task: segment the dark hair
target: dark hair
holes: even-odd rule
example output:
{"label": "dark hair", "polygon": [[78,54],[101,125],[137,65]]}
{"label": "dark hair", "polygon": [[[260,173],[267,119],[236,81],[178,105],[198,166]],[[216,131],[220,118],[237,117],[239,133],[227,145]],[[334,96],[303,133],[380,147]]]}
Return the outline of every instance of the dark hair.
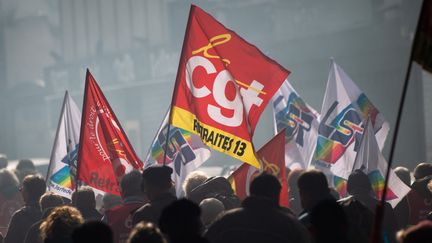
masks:
{"label": "dark hair", "polygon": [[432,175],[432,164],[430,163],[419,163],[414,170],[414,178],[417,180],[421,179],[428,176]]}
{"label": "dark hair", "polygon": [[62,197],[52,192],[45,192],[41,197],[39,201],[39,204],[42,210],[47,210],[45,209],[61,206],[64,204]]}
{"label": "dark hair", "polygon": [[395,173],[398,177],[402,181],[408,186],[411,186],[411,177],[410,172],[407,167],[398,166],[400,167],[396,167],[394,171]]}
{"label": "dark hair", "polygon": [[355,170],[354,172],[349,175],[347,182],[347,189],[348,193],[352,194],[360,192],[370,193],[371,190],[372,192],[372,186],[370,182],[369,178],[363,171],[359,170]]}
{"label": "dark hair", "polygon": [[83,186],[73,193],[72,198],[72,204],[79,209],[81,209],[94,208],[96,204],[94,191],[89,187],[87,186]]}
{"label": "dark hair", "polygon": [[35,167],[33,161],[29,159],[20,159],[16,167],[16,170],[21,171],[27,170],[30,171],[35,171]]}
{"label": "dark hair", "polygon": [[314,194],[318,194],[321,195],[329,193],[329,189],[328,184],[326,177],[323,172],[314,169],[310,169],[301,173],[298,179],[297,184],[299,190],[303,191],[307,191]]}
{"label": "dark hair", "polygon": [[429,220],[426,220],[422,221],[416,225],[412,226],[405,230],[398,232],[397,237],[400,243],[423,243],[430,242],[432,238],[432,222],[428,221]]}
{"label": "dark hair", "polygon": [[102,222],[98,221],[90,221],[83,224],[75,229],[72,234],[72,241],[75,243],[96,243],[94,242],[112,243],[113,241],[113,233],[110,227],[106,224]]}
{"label": "dark hair", "polygon": [[202,225],[200,217],[201,213],[199,206],[195,203],[187,199],[181,199],[175,201],[166,207],[162,212],[159,221],[159,225],[162,232],[168,236],[173,241],[180,239],[185,239],[201,234]]}
{"label": "dark hair", "polygon": [[250,193],[251,195],[260,196],[272,199],[278,201],[281,189],[281,185],[278,179],[274,176],[265,172],[262,172],[261,174],[256,177],[255,177],[250,186]]}
{"label": "dark hair", "polygon": [[29,175],[24,178],[24,179],[22,183],[22,186],[26,193],[27,193],[29,201],[34,202],[39,202],[40,197],[44,194],[46,190],[46,186],[45,181],[40,175]]}
{"label": "dark hair", "polygon": [[122,196],[124,197],[140,195],[142,194],[141,189],[142,178],[140,172],[136,170],[134,170],[129,173],[125,174],[122,178],[120,182],[120,187],[122,192]]}
{"label": "dark hair", "polygon": [[310,214],[310,222],[312,226],[315,238],[315,242],[319,243],[323,242],[348,242],[348,233],[347,235],[348,227],[348,222],[343,208],[336,201],[332,200],[324,200],[317,205],[313,208]]}
{"label": "dark hair", "polygon": [[126,242],[131,243],[139,243],[143,242],[150,243],[165,243],[166,241],[159,228],[152,223],[146,222],[140,222],[133,228],[129,235],[128,241]]}

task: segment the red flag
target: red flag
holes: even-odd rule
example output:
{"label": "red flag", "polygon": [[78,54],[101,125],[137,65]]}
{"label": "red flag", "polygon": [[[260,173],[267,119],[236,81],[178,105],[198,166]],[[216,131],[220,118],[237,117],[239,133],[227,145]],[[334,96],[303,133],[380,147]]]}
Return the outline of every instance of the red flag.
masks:
{"label": "red flag", "polygon": [[79,152],[78,153],[78,179],[95,188],[113,194],[120,195],[120,190],[118,184],[122,176],[134,169],[139,169],[143,168],[143,164],[136,155],[115,115],[97,83],[89,71],[87,69],[82,115]]}
{"label": "red flag", "polygon": [[226,28],[211,16],[198,7],[192,5],[191,8],[178,70],[172,102],[172,112],[171,123],[175,126],[192,132],[199,135],[204,143],[210,147],[254,166],[258,167],[259,163],[255,156],[252,140],[253,133],[260,116],[270,99],[288,76],[289,72],[277,63],[263,54],[260,50],[243,39],[234,32]]}
{"label": "red flag", "polygon": [[[263,146],[257,153],[261,160],[263,170],[277,177],[281,183],[282,187],[279,202],[281,206],[287,207],[289,206],[288,187],[286,175],[285,158],[285,130],[284,129]],[[254,177],[260,173],[259,170],[254,167],[247,164],[242,164],[237,170],[233,172],[229,179],[238,197],[243,199],[249,195],[249,186]]]}

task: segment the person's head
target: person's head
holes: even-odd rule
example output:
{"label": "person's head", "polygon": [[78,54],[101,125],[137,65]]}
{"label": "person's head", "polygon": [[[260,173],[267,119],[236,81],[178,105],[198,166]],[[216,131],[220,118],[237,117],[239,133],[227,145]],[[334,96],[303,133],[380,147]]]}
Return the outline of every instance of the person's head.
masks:
{"label": "person's head", "polygon": [[127,243],[139,243],[143,242],[150,243],[166,243],[166,241],[159,228],[152,223],[146,222],[140,222],[134,227],[130,233],[128,238]]}
{"label": "person's head", "polygon": [[89,221],[79,226],[73,231],[72,235],[72,239],[73,243],[96,243],[94,242],[113,243],[113,233],[110,227],[106,224],[102,222],[98,221]]}
{"label": "person's head", "polygon": [[411,177],[410,172],[407,167],[398,166],[400,167],[396,167],[394,171],[395,173],[401,181],[405,183],[407,186],[411,186]]}
{"label": "person's head", "polygon": [[61,196],[58,195],[53,193],[54,192],[46,192],[40,197],[39,204],[42,211],[44,211],[50,208],[58,207],[63,205],[64,203],[64,202]]}
{"label": "person's head", "polygon": [[314,240],[314,242],[319,243],[330,242],[337,243],[348,242],[348,237],[347,233],[348,229],[348,222],[344,210],[340,204],[333,200],[324,200],[319,203],[311,210],[310,217],[311,228],[310,231]]}
{"label": "person's head", "polygon": [[84,220],[80,213],[76,208],[69,206],[61,206],[53,209],[49,215],[40,226],[41,238],[46,243],[54,242],[58,242],[67,243],[71,241],[72,232],[84,222]]}
{"label": "person's head", "polygon": [[16,166],[15,170],[17,173],[18,178],[21,182],[27,175],[32,175],[37,173],[33,162],[29,159],[21,159]]}
{"label": "person's head", "polygon": [[191,191],[202,184],[208,179],[208,175],[205,173],[201,171],[193,171],[187,176],[182,186],[185,193],[185,197],[188,198],[189,198]]}
{"label": "person's head", "polygon": [[405,230],[402,230],[397,233],[397,239],[399,243],[426,243],[431,242],[432,236],[432,222],[427,220],[423,221],[422,221],[416,225],[412,226]]}
{"label": "person's head", "polygon": [[81,187],[76,191],[72,194],[72,205],[79,209],[90,209],[95,208],[96,204],[95,196],[94,192],[91,188],[87,186],[82,186],[84,187]]}
{"label": "person's head", "polygon": [[123,198],[134,196],[143,196],[143,194],[141,190],[142,177],[140,172],[136,170],[133,170],[123,176],[120,182],[121,193]]}
{"label": "person's head", "polygon": [[201,210],[201,218],[203,225],[207,227],[213,223],[220,214],[224,212],[225,208],[223,203],[219,200],[215,198],[209,198],[202,200],[199,206]]}
{"label": "person's head", "polygon": [[8,161],[6,157],[0,157],[0,169],[7,168],[8,164]]}
{"label": "person's head", "polygon": [[142,182],[141,186],[142,190],[147,197],[152,200],[161,194],[169,192],[172,187],[171,175],[173,171],[171,167],[165,166],[154,166],[148,168],[143,171],[142,176]]}
{"label": "person's head", "polygon": [[288,175],[287,179],[289,191],[289,197],[291,198],[295,198],[299,197],[298,193],[297,182],[300,175],[304,170],[302,169],[294,169],[293,171],[292,169]]}
{"label": "person's head", "polygon": [[122,200],[120,196],[115,195],[108,193],[106,193],[103,197],[102,202],[103,200],[103,208],[104,210],[108,210],[116,206],[121,204],[122,202]]}
{"label": "person's head", "polygon": [[6,169],[0,169],[0,192],[4,197],[8,198],[12,198],[18,191],[19,187],[19,183],[18,179],[14,173]]}
{"label": "person's head", "polygon": [[319,201],[324,200],[330,197],[330,192],[327,180],[325,176],[321,171],[312,169],[302,172],[298,179],[297,185],[299,192],[301,202],[303,209],[310,209],[316,205]]}
{"label": "person's head", "polygon": [[430,176],[432,175],[432,164],[430,163],[419,163],[414,170],[414,176],[415,180],[419,180],[425,177]]}
{"label": "person's head", "polygon": [[159,225],[161,230],[164,234],[168,236],[168,241],[175,241],[180,242],[200,235],[202,230],[202,225],[200,216],[201,212],[199,206],[193,202],[187,199],[182,199],[175,201],[169,205],[163,210],[159,220]]}
{"label": "person's head", "polygon": [[21,192],[23,199],[25,203],[39,203],[40,197],[44,194],[46,190],[46,186],[45,181],[41,176],[37,175],[29,175],[24,178],[24,179],[22,183]]}
{"label": "person's head", "polygon": [[354,195],[360,194],[361,195],[366,195],[370,194],[372,190],[372,186],[367,175],[362,171],[360,170],[355,170],[354,172],[349,175],[347,182],[347,190],[349,194]]}
{"label": "person's head", "polygon": [[264,172],[255,177],[250,185],[250,195],[252,196],[256,196],[263,197],[269,199],[278,204],[279,204],[279,197],[281,189],[281,185],[278,179],[274,176],[265,172]]}
{"label": "person's head", "polygon": [[230,183],[225,177],[221,176],[217,176],[215,177],[210,177],[202,184],[193,189],[190,193],[188,199],[198,204],[203,200],[207,198],[214,197],[218,198],[223,203],[226,210],[227,210],[239,207],[241,203],[239,198],[235,195]]}

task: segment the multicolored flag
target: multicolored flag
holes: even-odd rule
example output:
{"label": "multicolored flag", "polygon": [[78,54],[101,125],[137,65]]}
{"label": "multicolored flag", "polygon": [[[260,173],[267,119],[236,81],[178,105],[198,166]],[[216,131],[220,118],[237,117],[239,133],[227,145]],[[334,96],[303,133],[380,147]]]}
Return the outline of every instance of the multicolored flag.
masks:
{"label": "multicolored flag", "polygon": [[[283,130],[279,133],[263,146],[257,153],[260,159],[262,171],[266,171],[267,172],[275,176],[280,180],[282,187],[279,201],[281,206],[287,207],[289,206],[288,187],[286,175],[285,157],[283,152],[285,148],[285,131]],[[250,184],[254,178],[259,174],[261,170],[248,164],[244,163],[236,170],[232,173],[228,179],[230,182],[237,196],[242,200],[250,195],[249,190]]]}
{"label": "multicolored flag", "polygon": [[306,169],[311,161],[316,144],[319,124],[319,114],[302,99],[287,80],[286,80],[273,98],[273,106],[275,134],[285,129],[285,161],[290,169],[301,168]]}
{"label": "multicolored flag", "polygon": [[341,68],[332,60],[331,68],[329,76],[323,103],[316,147],[313,159],[311,165],[322,170],[328,174],[332,174],[347,179],[352,170],[356,154],[359,147],[364,125],[363,122],[370,116],[373,126],[380,150],[382,149],[389,130],[388,123],[379,111]]}
{"label": "multicolored flag", "polygon": [[381,152],[378,145],[373,128],[371,125],[371,120],[369,119],[365,129],[367,129],[363,136],[362,141],[357,154],[353,169],[361,169],[367,174],[377,198],[380,200],[383,194],[385,175],[387,168],[391,170],[390,171],[388,186],[386,197],[386,201],[390,203],[394,207],[398,204],[403,197],[411,190],[405,183],[403,183],[395,173],[392,168],[388,168],[388,164]]}
{"label": "multicolored flag", "polygon": [[185,130],[171,126],[169,130],[169,136],[167,140],[168,125],[169,112],[168,112],[160,127],[152,144],[149,152],[145,161],[145,166],[146,168],[155,164],[164,164],[165,147],[166,141],[169,142],[167,151],[166,152],[166,159],[165,164],[173,169],[172,178],[176,186],[176,193],[178,197],[183,196],[182,184],[189,173],[195,170],[210,158],[211,152],[209,148],[205,145],[197,135]]}
{"label": "multicolored flag", "polygon": [[192,4],[188,22],[173,95],[171,124],[200,136],[203,143],[216,150],[222,152],[256,167],[260,166],[251,143],[255,127],[266,105],[290,72],[263,54],[259,49],[248,43],[234,32],[226,28],[207,13]]}
{"label": "multicolored flag", "polygon": [[66,90],[64,97],[54,142],[47,174],[47,186],[48,190],[67,198],[71,199],[71,195],[75,187],[75,180],[77,161],[77,153],[79,145],[80,128],[81,120],[81,113],[77,105]]}
{"label": "multicolored flag", "polygon": [[87,70],[84,96],[82,122],[80,137],[80,143],[78,155],[78,169],[77,178],[92,187],[116,195],[120,195],[120,190],[118,183],[123,175],[135,169],[141,170],[144,165],[138,158],[129,142],[127,137],[100,88],[89,71]]}

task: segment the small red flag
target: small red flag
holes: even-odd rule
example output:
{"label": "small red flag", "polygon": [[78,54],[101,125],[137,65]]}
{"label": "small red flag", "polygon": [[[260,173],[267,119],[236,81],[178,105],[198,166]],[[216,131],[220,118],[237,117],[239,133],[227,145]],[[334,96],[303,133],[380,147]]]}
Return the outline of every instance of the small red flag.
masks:
{"label": "small red flag", "polygon": [[129,142],[126,135],[96,81],[87,69],[82,116],[80,138],[80,143],[78,155],[78,169],[77,173],[78,179],[95,188],[113,194],[120,195],[120,190],[118,184],[122,176],[134,169],[143,169],[143,163],[139,159]]}
{"label": "small red flag", "polygon": [[[275,176],[278,178],[282,186],[279,202],[281,206],[287,207],[289,206],[288,187],[286,175],[285,158],[285,128],[275,136],[260,149],[257,154],[261,161],[260,161],[262,170]],[[254,167],[244,163],[235,171],[231,175],[229,179],[238,197],[242,199],[246,198],[249,194],[249,186],[254,177],[258,175],[260,171]]]}

